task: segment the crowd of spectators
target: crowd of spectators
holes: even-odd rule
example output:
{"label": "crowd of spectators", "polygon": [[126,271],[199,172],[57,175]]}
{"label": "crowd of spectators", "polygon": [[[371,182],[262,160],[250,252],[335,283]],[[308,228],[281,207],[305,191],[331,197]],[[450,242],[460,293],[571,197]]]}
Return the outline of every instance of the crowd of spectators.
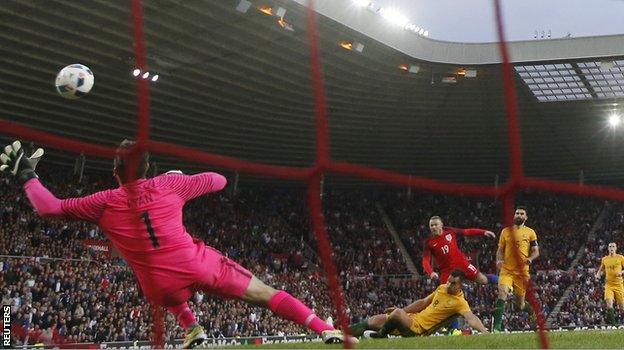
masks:
{"label": "crowd of spectators", "polygon": [[[618,247],[618,254],[622,254],[624,246],[624,233],[622,229],[624,225],[624,204],[614,204],[608,209],[608,213],[602,227],[600,227],[596,235],[590,236],[581,257],[572,270],[576,282],[570,291],[570,297],[563,304],[560,311],[556,316],[555,324],[562,326],[582,326],[595,324],[602,325],[607,324],[604,297],[604,276],[600,279],[596,278],[595,274],[601,263],[601,258],[608,254],[607,245],[611,242],[615,242]],[[624,323],[624,314],[616,312],[619,324]]]}
{"label": "crowd of spectators", "polygon": [[[324,198],[324,204],[326,224],[338,266],[343,271],[353,276],[367,274],[379,275],[398,274],[405,274],[409,273],[406,267],[406,263],[400,251],[382,220],[373,200],[363,192],[351,191],[329,191]],[[301,216],[306,217],[305,213],[300,213]]]}
{"label": "crowd of spectators", "polygon": [[[149,306],[145,303],[131,271],[122,259],[107,257],[84,246],[83,239],[105,239],[93,224],[60,220],[42,220],[36,216],[21,190],[4,179],[0,186],[0,255],[21,256],[17,258],[3,257],[0,262],[1,299],[12,306],[14,324],[25,331],[16,333],[16,342],[94,342],[148,339],[152,325]],[[422,195],[410,199],[404,194],[390,193],[372,194],[365,191],[344,190],[327,192],[324,197],[326,224],[341,276],[348,313],[353,321],[381,312],[390,305],[403,306],[435,289],[435,282],[425,278],[394,278],[409,273],[405,261],[376,208],[376,202],[385,208],[416,265],[420,265],[419,249],[428,230],[426,223],[430,215],[442,215],[448,225],[463,227],[483,227],[499,233],[502,226],[496,214],[500,212],[499,204],[491,200]],[[336,320],[311,232],[305,204],[305,191],[298,189],[242,189],[236,195],[225,192],[200,198],[188,204],[185,210],[185,224],[189,232],[249,269],[268,284],[288,291],[312,307],[319,316]],[[535,284],[545,312],[550,312],[567,286],[577,282],[570,274],[560,271],[576,252],[601,208],[597,202],[542,196],[525,200],[530,204],[529,220],[540,236],[543,263],[536,266]],[[270,311],[232,300],[227,301],[197,292],[189,303],[208,333],[215,337],[294,334],[308,333],[304,328],[275,317]],[[43,176],[45,184],[59,197],[78,196],[112,186],[112,181],[95,177],[81,182],[65,181],[63,174],[50,173]],[[489,325],[496,296],[496,287],[467,284],[466,294],[475,312]],[[463,240],[462,245],[485,272],[492,272],[496,241],[484,238],[472,238]],[[522,329],[530,326],[525,313],[508,313],[507,328]],[[167,338],[181,338],[184,333],[170,315],[166,315]],[[75,260],[52,260],[47,258],[59,258]],[[557,243],[557,251],[549,251]]]}

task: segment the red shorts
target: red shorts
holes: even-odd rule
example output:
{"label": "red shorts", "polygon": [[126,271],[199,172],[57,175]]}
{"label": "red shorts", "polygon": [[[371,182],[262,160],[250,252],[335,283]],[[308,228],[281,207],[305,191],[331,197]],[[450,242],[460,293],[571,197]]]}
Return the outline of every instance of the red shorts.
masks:
{"label": "red shorts", "polygon": [[171,268],[163,269],[164,268],[151,269],[145,273],[135,270],[138,279],[143,292],[150,301],[166,307],[179,305],[189,300],[195,291],[200,291],[226,298],[239,298],[243,296],[253,276],[251,272],[232,260],[222,255],[219,251],[200,242],[196,244],[196,249],[191,260],[183,261],[177,260],[174,253],[171,257]]}
{"label": "red shorts", "polygon": [[456,269],[463,271],[465,274],[467,279],[472,280],[476,279],[480,272],[475,266],[468,262],[466,262],[458,266],[454,266],[451,270],[441,271],[440,276],[440,284],[446,283],[452,271]]}

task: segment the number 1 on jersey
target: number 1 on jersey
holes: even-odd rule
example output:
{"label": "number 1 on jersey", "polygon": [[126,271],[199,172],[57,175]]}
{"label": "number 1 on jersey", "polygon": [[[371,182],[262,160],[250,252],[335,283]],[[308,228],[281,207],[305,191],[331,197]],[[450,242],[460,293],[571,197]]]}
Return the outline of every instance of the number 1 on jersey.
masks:
{"label": "number 1 on jersey", "polygon": [[155,234],[155,230],[152,226],[150,218],[148,212],[145,212],[142,214],[142,218],[146,225],[148,233],[152,242],[152,246],[155,248],[159,248],[159,243]]}

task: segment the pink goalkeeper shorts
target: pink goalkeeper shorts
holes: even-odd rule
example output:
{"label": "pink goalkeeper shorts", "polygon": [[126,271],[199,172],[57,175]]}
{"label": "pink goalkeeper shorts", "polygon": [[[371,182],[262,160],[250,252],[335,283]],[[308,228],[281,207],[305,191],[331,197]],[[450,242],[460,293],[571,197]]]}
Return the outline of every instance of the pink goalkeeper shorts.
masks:
{"label": "pink goalkeeper shorts", "polygon": [[189,300],[195,291],[200,291],[226,298],[241,298],[247,289],[253,276],[251,272],[232,260],[222,255],[218,250],[206,245],[202,242],[198,242],[192,260],[180,259],[179,256],[184,254],[180,252],[173,252],[170,257],[169,267],[165,267],[160,264],[158,269],[151,269],[146,273],[135,272],[140,282],[140,286],[148,300],[166,307],[179,305]]}

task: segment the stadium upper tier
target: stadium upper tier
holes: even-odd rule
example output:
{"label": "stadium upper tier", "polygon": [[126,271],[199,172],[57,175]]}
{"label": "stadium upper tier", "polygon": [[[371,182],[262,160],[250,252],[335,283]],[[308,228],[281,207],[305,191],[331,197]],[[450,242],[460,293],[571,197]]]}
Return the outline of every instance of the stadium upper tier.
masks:
{"label": "stadium upper tier", "polygon": [[[405,25],[395,25],[379,15],[380,7],[373,4],[370,8],[355,7],[352,0],[315,0],[314,5],[317,12],[339,23],[401,52],[415,59],[432,62],[465,65],[475,65],[498,64],[502,62],[498,43],[465,43],[434,40],[409,30],[404,30]],[[543,61],[574,60],[589,58],[620,56],[624,56],[624,35],[607,36],[509,42],[510,60],[514,63]],[[303,6],[307,5],[305,0],[293,0]],[[470,4],[463,4],[457,6],[467,6],[466,11],[470,10]],[[485,20],[475,14],[475,21]],[[289,1],[274,1],[279,4]],[[493,17],[490,22],[495,23]]]}

